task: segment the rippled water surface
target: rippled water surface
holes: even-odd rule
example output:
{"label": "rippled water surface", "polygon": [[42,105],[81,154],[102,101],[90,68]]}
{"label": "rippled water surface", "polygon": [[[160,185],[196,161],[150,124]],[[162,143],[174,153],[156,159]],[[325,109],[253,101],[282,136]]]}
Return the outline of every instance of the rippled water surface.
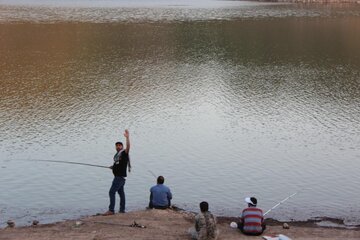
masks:
{"label": "rippled water surface", "polygon": [[72,161],[104,165],[111,165],[115,141],[124,140],[121,133],[126,127],[131,130],[133,171],[127,179],[126,188],[128,210],[141,209],[147,204],[148,190],[155,180],[149,171],[164,175],[174,194],[174,204],[189,210],[197,210],[198,201],[209,200],[213,213],[225,215],[235,215],[244,207],[243,198],[249,195],[257,195],[261,207],[266,210],[290,194],[300,191],[295,197],[267,216],[279,219],[306,219],[324,216],[345,219],[346,224],[360,224],[360,174],[360,5],[304,5],[270,4],[230,1],[157,1],[150,4],[146,1],[62,1],[0,1],[0,224],[11,218],[23,225],[36,218],[45,223],[108,210],[108,191],[112,178],[110,170],[83,166],[29,161],[25,159],[46,159]]}

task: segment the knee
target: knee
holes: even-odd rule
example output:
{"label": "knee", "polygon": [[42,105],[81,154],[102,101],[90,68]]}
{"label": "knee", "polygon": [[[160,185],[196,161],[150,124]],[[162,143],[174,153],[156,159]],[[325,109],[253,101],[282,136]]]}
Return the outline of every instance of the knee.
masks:
{"label": "knee", "polygon": [[190,236],[192,240],[197,240],[198,238],[198,234],[195,228],[193,227],[192,227],[188,229],[188,233]]}

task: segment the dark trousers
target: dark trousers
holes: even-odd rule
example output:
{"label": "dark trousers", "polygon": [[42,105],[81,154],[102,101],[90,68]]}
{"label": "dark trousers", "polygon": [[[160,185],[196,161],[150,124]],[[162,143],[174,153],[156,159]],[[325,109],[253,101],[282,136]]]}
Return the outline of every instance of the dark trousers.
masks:
{"label": "dark trousers", "polygon": [[167,209],[171,207],[171,199],[168,198],[168,205],[166,206],[159,206],[153,205],[152,200],[152,192],[150,195],[149,208],[151,209],[155,208],[156,209]]}
{"label": "dark trousers", "polygon": [[169,206],[155,206],[151,204],[149,204],[149,208],[152,209],[159,209],[164,210],[169,208]]}
{"label": "dark trousers", "polygon": [[114,177],[111,187],[109,191],[110,203],[109,207],[109,211],[114,212],[116,195],[116,191],[119,194],[120,198],[120,212],[125,212],[125,191],[124,193],[125,178],[121,177]]}
{"label": "dark trousers", "polygon": [[155,208],[153,209],[166,209],[170,208],[171,204],[171,200],[169,200],[169,205],[167,206],[157,206],[152,204],[152,201],[149,202],[149,208],[151,209]]}
{"label": "dark trousers", "polygon": [[238,228],[243,234],[251,236],[258,236],[262,234],[265,230],[266,229],[266,225],[264,221],[262,224],[262,232],[258,233],[250,233],[244,232],[244,228],[243,230],[244,227],[243,222],[238,222],[237,225],[238,223]]}

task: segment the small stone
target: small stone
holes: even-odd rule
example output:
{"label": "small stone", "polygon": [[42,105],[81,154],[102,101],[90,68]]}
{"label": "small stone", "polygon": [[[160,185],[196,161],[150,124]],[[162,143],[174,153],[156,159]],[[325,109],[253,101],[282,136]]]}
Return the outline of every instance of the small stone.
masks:
{"label": "small stone", "polygon": [[33,226],[37,226],[39,223],[39,221],[37,220],[33,220],[32,224]]}
{"label": "small stone", "polygon": [[9,228],[14,228],[15,226],[15,222],[11,220],[9,220],[8,219],[7,224]]}
{"label": "small stone", "polygon": [[82,225],[83,223],[80,221],[76,221],[75,224],[76,227],[78,227]]}
{"label": "small stone", "polygon": [[286,223],[283,224],[283,229],[289,229],[291,227]]}
{"label": "small stone", "polygon": [[235,222],[231,222],[230,225],[231,228],[236,229],[238,228],[238,224]]}

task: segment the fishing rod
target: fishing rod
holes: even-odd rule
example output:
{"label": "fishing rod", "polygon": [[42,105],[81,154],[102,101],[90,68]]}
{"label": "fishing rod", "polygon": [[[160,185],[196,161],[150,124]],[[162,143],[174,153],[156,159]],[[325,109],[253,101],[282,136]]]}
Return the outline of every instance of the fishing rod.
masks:
{"label": "fishing rod", "polygon": [[146,226],[138,224],[135,220],[133,223],[134,224],[126,225],[128,224],[115,223],[111,222],[95,221],[85,221],[88,222],[102,224],[113,225],[125,227],[141,228],[146,228]]}
{"label": "fishing rod", "polygon": [[68,161],[53,160],[37,159],[18,159],[18,161],[30,161],[47,162],[60,163],[69,164],[80,165],[94,167],[104,168],[108,168],[109,170],[109,167],[107,166],[92,164],[78,162]]}
{"label": "fishing rod", "polygon": [[295,193],[289,196],[278,203],[270,209],[264,213],[264,217],[266,215],[279,206],[283,203],[285,202],[297,194],[299,192],[295,192]]}
{"label": "fishing rod", "polygon": [[[67,161],[54,160],[38,159],[17,159],[17,161],[31,161],[48,162],[59,163],[70,164],[79,165],[95,167],[104,168],[109,168],[111,167],[101,165],[91,164],[83,163],[79,162]],[[156,178],[157,178],[156,174],[150,170],[148,170],[149,173]]]}

